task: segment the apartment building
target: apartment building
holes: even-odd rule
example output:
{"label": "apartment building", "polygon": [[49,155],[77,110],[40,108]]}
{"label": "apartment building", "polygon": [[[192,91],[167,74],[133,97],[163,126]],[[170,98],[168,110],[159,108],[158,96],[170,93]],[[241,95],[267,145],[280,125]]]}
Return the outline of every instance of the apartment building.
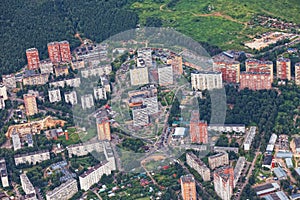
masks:
{"label": "apartment building", "polygon": [[54,69],[55,75],[56,77],[65,75],[66,77],[69,73],[68,66],[64,65],[58,65],[60,66],[55,66]]}
{"label": "apartment building", "polygon": [[252,59],[248,59],[245,61],[246,71],[249,72],[265,73],[269,73],[271,77],[271,82],[273,82],[273,62],[271,61],[261,61],[256,59],[250,58]]}
{"label": "apartment building", "polygon": [[161,65],[163,66],[158,66],[158,81],[159,85],[164,86],[172,85],[173,83],[173,67],[170,65]]}
{"label": "apartment building", "polygon": [[71,51],[70,50],[70,46],[68,41],[63,41],[59,42],[59,48],[60,52],[61,62],[66,62],[68,63],[72,61]]}
{"label": "apartment building", "polygon": [[93,88],[94,92],[94,96],[96,100],[106,100],[107,98],[106,91],[104,87],[98,86],[99,87],[95,87]]}
{"label": "apartment building", "polygon": [[180,180],[181,186],[181,193],[183,200],[195,200],[197,199],[196,184],[195,180],[193,176],[194,175],[188,174],[187,175],[181,176]]}
{"label": "apartment building", "polygon": [[182,75],[183,73],[183,65],[182,56],[179,55],[174,53],[170,53],[172,54],[169,56],[167,60],[167,64],[170,64],[172,67],[174,76],[175,75]]}
{"label": "apartment building", "polygon": [[212,169],[214,169],[221,166],[228,165],[229,163],[229,158],[228,153],[224,152],[220,152],[215,155],[211,156],[208,157],[209,167]]}
{"label": "apartment building", "polygon": [[238,61],[230,60],[225,60],[215,59],[213,63],[213,67],[214,71],[221,72],[222,74],[222,80],[227,83],[239,83],[240,75],[240,64]]}
{"label": "apartment building", "polygon": [[199,111],[194,110],[191,114],[190,125],[190,131],[191,143],[198,143],[207,144],[208,142],[208,130],[207,128],[208,126],[206,121],[200,121],[200,116]]}
{"label": "apartment building", "polygon": [[11,74],[7,75],[2,75],[2,77],[3,85],[10,89],[16,88],[16,79],[14,74]]}
{"label": "apartment building", "polygon": [[295,66],[295,83],[296,85],[300,85],[300,62],[298,63],[296,63]]}
{"label": "apartment building", "polygon": [[246,161],[245,157],[239,157],[239,158],[234,169],[234,187],[235,187],[242,173],[242,171],[246,163]]}
{"label": "apartment building", "polygon": [[71,105],[76,105],[78,103],[77,98],[77,96],[76,91],[70,91],[72,92],[68,92],[64,93],[65,102],[68,103],[73,104]]}
{"label": "apartment building", "polygon": [[77,193],[78,191],[77,181],[74,179],[69,179],[69,180],[62,184],[58,187],[51,191],[46,193],[46,200],[67,200],[69,199]]}
{"label": "apartment building", "polygon": [[48,74],[53,73],[53,65],[51,61],[47,60],[42,60],[41,62],[40,60],[40,64],[39,67],[42,75],[43,74]]}
{"label": "apartment building", "polygon": [[150,120],[147,106],[145,105],[141,105],[143,106],[134,107],[132,111],[133,119],[133,125],[136,126],[145,126],[149,124]]}
{"label": "apartment building", "polygon": [[101,178],[104,174],[109,175],[114,170],[112,164],[108,161],[103,161],[82,174],[79,177],[80,188],[83,190],[87,191],[92,185],[99,182]]}
{"label": "apartment building", "polygon": [[98,140],[109,140],[110,142],[111,138],[110,123],[108,118],[106,117],[100,117],[99,119],[98,117],[96,121],[97,125],[97,130]]}
{"label": "apartment building", "polygon": [[272,88],[272,81],[271,76],[269,73],[251,72],[242,72],[240,76],[240,87],[239,87],[241,90],[247,88],[248,88],[251,90],[262,90],[267,89],[267,90]]}
{"label": "apartment building", "polygon": [[0,84],[0,98],[4,100],[7,100],[8,99],[7,90],[6,86],[2,84]]}
{"label": "apartment building", "polygon": [[53,90],[48,90],[48,94],[50,103],[59,102],[61,101],[61,96],[60,89],[51,89]]}
{"label": "apartment building", "polygon": [[74,70],[78,69],[77,70],[81,69],[85,67],[85,61],[81,59],[79,59],[75,61],[72,61],[71,66],[72,69]]}
{"label": "apartment building", "polygon": [[135,67],[131,69],[130,70],[130,77],[131,85],[133,86],[144,85],[149,83],[149,81],[148,68],[146,66],[143,66],[139,67]]}
{"label": "apartment building", "polygon": [[66,85],[72,87],[79,87],[81,83],[81,82],[80,78],[74,78],[72,79],[66,79],[61,81],[51,82],[50,81],[50,85],[49,83],[50,87],[64,87]]}
{"label": "apartment building", "polygon": [[40,64],[38,50],[35,48],[31,48],[26,50],[27,64],[27,69],[30,70],[34,70],[39,69],[39,62]]}
{"label": "apartment building", "polygon": [[186,153],[186,161],[189,166],[198,172],[201,176],[204,181],[210,181],[210,170],[196,155],[191,152],[187,152],[189,153]]}
{"label": "apartment building", "polygon": [[88,141],[90,142],[81,143],[67,146],[68,154],[70,158],[74,155],[77,156],[84,156],[93,151],[99,152],[103,152],[104,151],[103,142],[95,141]]}
{"label": "apartment building", "polygon": [[82,77],[87,78],[91,76],[98,76],[96,77],[100,76],[109,75],[112,71],[112,66],[110,65],[102,65],[100,66],[95,66],[84,69],[81,70],[81,73]]}
{"label": "apartment building", "polygon": [[1,158],[0,161],[0,174],[2,185],[2,187],[9,187],[8,173],[7,172],[6,162],[4,158]]}
{"label": "apartment building", "polygon": [[249,131],[247,131],[243,146],[244,146],[244,150],[247,151],[251,150],[250,149],[251,144],[255,136],[256,132],[256,127],[252,126],[253,127],[250,127]]}
{"label": "apartment building", "polygon": [[137,66],[139,67],[143,66],[147,67],[151,67],[152,65],[152,49],[150,48],[141,48],[137,50]]}
{"label": "apartment building", "polygon": [[38,113],[38,109],[37,107],[36,96],[33,94],[24,94],[23,96],[25,107],[26,114],[27,116],[31,116]]}
{"label": "apartment building", "polygon": [[287,58],[278,58],[276,62],[277,78],[283,80],[291,80],[291,60]]}
{"label": "apartment building", "polygon": [[82,96],[81,97],[81,101],[82,109],[89,109],[93,107],[94,105],[93,95],[91,94],[87,94]]}
{"label": "apartment building", "polygon": [[26,85],[45,85],[48,81],[48,74],[37,74],[32,73],[24,75],[23,79],[23,83],[24,87]]}
{"label": "apartment building", "polygon": [[32,194],[36,194],[35,190],[33,185],[25,173],[23,173],[20,175],[20,179],[22,188],[26,195]]}
{"label": "apartment building", "polygon": [[11,135],[12,139],[13,147],[14,151],[18,151],[16,150],[21,149],[21,141],[18,133],[14,131]]}
{"label": "apartment building", "polygon": [[61,56],[59,47],[59,43],[57,42],[50,42],[52,43],[48,43],[47,48],[48,46],[48,51],[49,57],[52,63],[55,64],[59,63],[61,60]]}
{"label": "apartment building", "polygon": [[215,170],[213,175],[214,183],[214,188],[217,195],[223,200],[231,200],[232,194],[233,196],[234,182],[234,175],[233,168],[229,166],[226,166]]}
{"label": "apartment building", "polygon": [[245,133],[246,127],[245,129],[245,124],[210,124],[208,127],[208,131],[212,131],[228,133],[232,132],[241,133]]}
{"label": "apartment building", "polygon": [[191,81],[192,89],[194,90],[198,90],[202,91],[208,89],[206,90],[218,89],[223,87],[222,82],[222,76],[221,72],[213,72],[203,71],[199,71],[197,72],[191,73]]}
{"label": "apartment building", "polygon": [[35,165],[36,164],[41,162],[45,160],[49,160],[50,158],[50,154],[48,150],[41,150],[43,151],[29,152],[31,153],[22,154],[18,154],[14,156],[14,160],[16,165],[22,164],[23,163],[27,163]]}

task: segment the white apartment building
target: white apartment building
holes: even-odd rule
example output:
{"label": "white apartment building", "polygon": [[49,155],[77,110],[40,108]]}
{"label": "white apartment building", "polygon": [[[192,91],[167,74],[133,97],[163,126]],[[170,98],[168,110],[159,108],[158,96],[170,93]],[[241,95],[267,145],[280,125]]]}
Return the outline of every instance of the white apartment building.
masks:
{"label": "white apartment building", "polygon": [[60,89],[52,89],[54,90],[49,90],[48,92],[49,100],[51,103],[58,102],[62,101],[61,100],[61,96]]}
{"label": "white apartment building", "polygon": [[7,90],[6,86],[2,84],[0,84],[0,98],[4,99],[2,100],[7,100],[8,99]]}
{"label": "white apartment building", "polygon": [[0,160],[0,173],[2,185],[4,187],[9,187],[9,183],[7,171],[5,159],[3,158],[1,159]]}
{"label": "white apartment building", "polygon": [[208,89],[206,90],[218,89],[223,87],[222,82],[222,73],[220,72],[211,72],[203,71],[199,71],[196,73],[191,73],[191,84],[193,89],[202,91]]}
{"label": "white apartment building", "polygon": [[210,179],[210,169],[194,154],[190,152],[189,152],[187,153],[186,154],[186,160],[188,165],[199,173],[204,181],[209,181]]}
{"label": "white apartment building", "polygon": [[42,75],[43,74],[48,74],[53,73],[53,65],[51,61],[49,60],[42,60],[41,62],[40,60],[40,64],[39,67]]}
{"label": "white apartment building", "polygon": [[87,94],[82,96],[81,97],[81,101],[82,109],[88,109],[93,107],[94,105],[93,95],[91,94]]}
{"label": "white apartment building", "polygon": [[72,79],[68,79],[60,81],[53,82],[49,83],[50,87],[64,87],[66,85],[72,87],[79,87],[81,83],[81,82],[80,78],[74,78]]}
{"label": "white apartment building", "polygon": [[27,163],[31,164],[32,163],[34,165],[41,162],[45,160],[49,160],[50,158],[50,154],[48,150],[42,150],[44,151],[29,152],[31,153],[22,154],[18,154],[14,156],[15,164],[18,165],[23,163]]}
{"label": "white apartment building", "polygon": [[69,179],[68,181],[62,184],[58,187],[57,187],[52,191],[46,193],[46,200],[67,200],[71,198],[73,196],[78,192],[77,181],[74,179]]}
{"label": "white apartment building", "polygon": [[17,149],[21,149],[21,141],[18,133],[17,132],[13,132],[12,136],[11,134],[13,146],[14,151],[19,150]]}
{"label": "white apartment building", "polygon": [[247,131],[246,137],[244,143],[244,149],[245,151],[249,151],[250,149],[251,144],[255,136],[256,132],[256,127],[252,126],[253,127],[250,127],[249,131]]}
{"label": "white apartment building", "polygon": [[229,158],[228,153],[224,152],[222,152],[215,155],[211,156],[208,157],[209,166],[211,169],[215,169],[216,168],[224,165],[228,165],[229,163]]}
{"label": "white apartment building", "polygon": [[137,107],[133,108],[132,112],[133,116],[133,125],[136,126],[144,126],[149,124],[149,116],[147,106],[139,106],[141,107]]}
{"label": "white apartment building", "polygon": [[172,65],[166,65],[158,67],[158,75],[159,85],[164,86],[172,85],[173,83],[173,70]]}
{"label": "white apartment building", "polygon": [[84,69],[81,70],[81,73],[82,77],[87,78],[91,76],[100,76],[109,75],[112,71],[112,66],[110,65],[103,65],[105,66],[92,67]]}
{"label": "white apartment building", "polygon": [[134,86],[140,85],[144,85],[149,83],[148,68],[146,67],[136,67],[132,69],[130,69],[130,75],[131,85]]}
{"label": "white apartment building", "polygon": [[233,195],[233,174],[227,173],[225,172],[226,168],[218,168],[214,173],[214,188],[217,195],[223,200],[231,200],[231,196]]}
{"label": "white apartment building", "polygon": [[16,78],[14,74],[11,74],[7,75],[2,75],[3,86],[4,84],[6,87],[11,89],[16,88]]}
{"label": "white apartment building", "polygon": [[103,100],[107,99],[106,91],[104,87],[96,87],[92,89],[94,90],[94,96],[96,100]]}
{"label": "white apartment building", "polygon": [[68,103],[73,104],[71,105],[76,105],[78,103],[77,99],[77,95],[76,91],[70,91],[72,92],[68,92],[64,93],[65,102]]}
{"label": "white apartment building", "polygon": [[26,195],[29,194],[34,194],[36,193],[34,187],[30,181],[26,174],[25,175],[24,173],[20,175],[20,177],[22,188]]}
{"label": "white apartment building", "polygon": [[99,152],[103,152],[104,150],[103,143],[98,141],[94,142],[88,142],[77,144],[71,145],[66,147],[68,151],[68,154],[70,158],[74,155],[79,156],[84,156],[93,151]]}
{"label": "white apartment building", "polygon": [[234,169],[234,187],[235,187],[239,179],[243,169],[245,165],[246,161],[245,157],[239,157],[239,158]]}

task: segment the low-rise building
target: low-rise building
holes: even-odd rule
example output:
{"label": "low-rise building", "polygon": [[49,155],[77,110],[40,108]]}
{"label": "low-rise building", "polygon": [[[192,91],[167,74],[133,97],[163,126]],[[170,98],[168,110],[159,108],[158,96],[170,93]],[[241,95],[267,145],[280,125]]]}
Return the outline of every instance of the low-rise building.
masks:
{"label": "low-rise building", "polygon": [[53,89],[48,91],[49,101],[52,103],[56,102],[60,102],[61,100],[61,96],[60,89]]}
{"label": "low-rise building", "polygon": [[279,192],[272,193],[265,196],[263,198],[267,200],[289,200],[288,196],[282,191],[277,191]]}
{"label": "low-rise building", "polygon": [[81,70],[81,73],[82,77],[87,78],[91,76],[98,76],[96,77],[101,76],[108,75],[112,72],[112,68],[111,65],[104,65],[102,66],[98,66],[86,68]]}
{"label": "low-rise building", "polygon": [[71,158],[73,155],[78,156],[84,156],[93,151],[99,152],[103,152],[104,150],[104,144],[101,142],[97,141],[95,142],[88,142],[71,145],[70,145],[66,147],[68,151],[68,156]]}
{"label": "low-rise building", "polygon": [[64,87],[66,84],[66,86],[75,87],[79,87],[81,83],[81,81],[79,77],[78,78],[68,79],[63,80],[59,81],[51,82],[49,83],[50,87]]}
{"label": "low-rise building", "polygon": [[72,92],[68,92],[64,93],[65,101],[67,103],[71,103],[69,104],[76,105],[78,103],[77,98],[77,96],[76,91],[70,91]]}
{"label": "low-rise building", "polygon": [[54,69],[55,75],[56,77],[65,75],[66,77],[69,73],[68,66],[64,65],[59,65],[61,66],[55,66]]}
{"label": "low-rise building", "polygon": [[53,73],[53,65],[51,61],[49,60],[42,60],[40,63],[39,67],[41,72],[41,74],[48,74]]}
{"label": "low-rise building", "polygon": [[46,200],[67,200],[69,199],[77,193],[78,191],[77,181],[74,179],[69,179],[68,181],[62,184],[58,187],[57,187],[52,191],[46,193]]}
{"label": "low-rise building", "polygon": [[210,171],[208,167],[194,154],[190,152],[186,153],[186,160],[188,165],[199,173],[204,181],[209,181],[210,179]]}
{"label": "low-rise building", "polygon": [[14,151],[18,151],[16,150],[21,149],[21,141],[18,133],[17,132],[13,132],[12,136],[11,134],[13,146]]}
{"label": "low-rise building", "polygon": [[2,187],[9,187],[8,173],[7,172],[6,163],[4,158],[1,158],[0,161],[0,173],[2,185]]}
{"label": "low-rise building", "polygon": [[211,156],[208,157],[209,167],[212,169],[214,169],[221,166],[228,165],[229,163],[229,158],[228,153],[224,152],[220,152],[215,155]]}
{"label": "low-rise building", "polygon": [[245,133],[246,130],[245,125],[246,124],[223,124],[225,125],[219,124],[210,124],[208,127],[208,131],[213,131],[227,133],[233,132],[240,133]]}
{"label": "low-rise building", "polygon": [[272,166],[273,162],[273,156],[271,155],[266,155],[264,158],[263,162],[262,167],[266,167],[266,168],[270,169],[274,166]]}
{"label": "low-rise building", "polygon": [[45,85],[48,81],[48,74],[41,74],[29,73],[31,74],[24,75],[23,80],[23,85]]}
{"label": "low-rise building", "polygon": [[269,194],[273,192],[275,192],[280,189],[280,186],[275,182],[271,182],[273,183],[268,183],[261,185],[258,186],[254,188],[255,191],[258,196],[261,197],[265,195]]}
{"label": "low-rise building", "polygon": [[279,180],[283,180],[287,179],[287,175],[285,171],[280,167],[277,167],[276,169],[275,167],[273,171],[275,175],[278,179]]}
{"label": "low-rise building", "polygon": [[41,150],[43,151],[29,152],[31,153],[22,154],[18,154],[14,156],[14,160],[16,165],[23,164],[23,163],[26,164],[26,163],[35,165],[36,164],[46,160],[49,160],[50,158],[50,154],[48,150]]}

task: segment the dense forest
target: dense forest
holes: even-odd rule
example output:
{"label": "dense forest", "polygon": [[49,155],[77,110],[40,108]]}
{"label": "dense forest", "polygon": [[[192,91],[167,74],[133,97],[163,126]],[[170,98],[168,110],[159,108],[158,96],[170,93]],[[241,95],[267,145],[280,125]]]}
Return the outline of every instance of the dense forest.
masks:
{"label": "dense forest", "polygon": [[0,75],[15,72],[26,64],[25,49],[35,47],[39,50],[41,59],[48,57],[47,50],[47,43],[53,41],[68,40],[73,48],[79,45],[80,41],[74,36],[77,32],[84,38],[92,39],[93,41],[100,42],[112,35],[135,27],[138,22],[138,18],[137,14],[124,8],[130,3],[130,0],[92,0],[84,1],[62,0],[55,0],[51,1],[43,0],[17,1],[10,0],[1,2],[0,28],[0,41],[2,48],[0,52]]}

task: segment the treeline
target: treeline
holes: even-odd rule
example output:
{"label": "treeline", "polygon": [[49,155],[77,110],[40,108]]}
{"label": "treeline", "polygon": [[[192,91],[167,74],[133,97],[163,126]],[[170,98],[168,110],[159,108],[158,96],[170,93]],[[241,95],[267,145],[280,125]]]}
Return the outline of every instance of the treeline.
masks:
{"label": "treeline", "polygon": [[37,1],[15,1],[9,0],[1,3],[0,28],[0,42],[2,46],[2,50],[0,53],[0,75],[15,72],[26,64],[25,49],[35,47],[39,49],[41,59],[48,58],[47,47],[47,43],[52,41],[69,40],[72,49],[80,44],[79,40],[73,36],[77,33],[80,33],[81,37],[92,39],[93,41],[100,42],[112,35],[128,29],[134,28],[138,22],[138,18],[137,14],[124,8],[128,4],[130,0],[112,0],[108,1],[104,0],[75,1],[71,0]]}

